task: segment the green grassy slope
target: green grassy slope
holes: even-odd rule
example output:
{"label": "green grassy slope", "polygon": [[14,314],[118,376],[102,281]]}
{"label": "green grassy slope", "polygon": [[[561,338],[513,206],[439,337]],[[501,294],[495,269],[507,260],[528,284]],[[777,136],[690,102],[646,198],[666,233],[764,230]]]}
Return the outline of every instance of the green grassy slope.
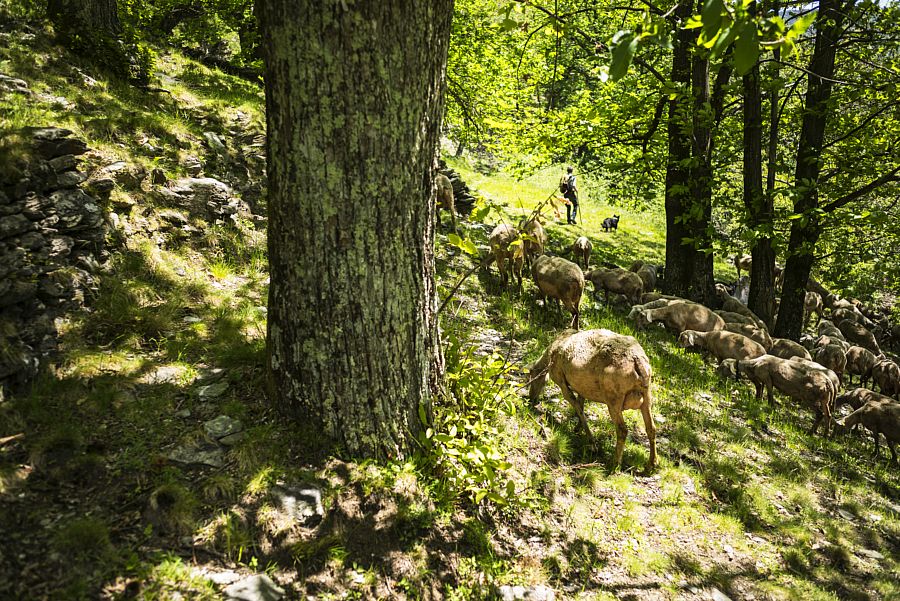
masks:
{"label": "green grassy slope", "polygon": [[[265,403],[263,376],[267,276],[264,238],[259,230],[194,222],[199,234],[178,238],[159,228],[161,207],[147,190],[118,188],[108,209],[136,227],[134,235],[113,237],[117,252],[87,314],[74,316],[62,327],[63,352],[55,372],[37,382],[31,393],[0,401],[0,437],[22,432],[25,436],[0,448],[0,597],[210,599],[222,596],[209,574],[267,572],[288,590],[289,598],[490,598],[499,584],[547,585],[562,599],[708,599],[715,587],[733,599],[900,599],[900,477],[896,468],[870,458],[871,439],[809,437],[812,413],[782,398],[775,409],[755,400],[748,385],[720,381],[699,355],[683,352],[663,330],[632,331],[623,306],[607,307],[585,295],[582,327],[604,327],[638,337],[652,361],[661,468],[651,476],[638,475],[648,455],[639,417],[628,415],[630,433],[621,473],[606,470],[615,437],[603,407],[587,407],[598,448],[589,449],[571,411],[551,384],[535,408],[520,394],[495,416],[487,443],[508,461],[518,503],[504,508],[453,497],[421,462],[386,464],[339,461],[316,447],[314,434],[275,422]],[[2,128],[52,124],[69,127],[97,150],[85,160],[96,165],[119,159],[163,169],[170,178],[185,175],[184,158],[195,154],[229,177],[227,162],[217,166],[201,138],[205,131],[255,133],[263,126],[260,89],[172,54],[163,55],[155,85],[169,92],[143,92],[105,80],[46,41],[12,32],[0,45],[0,72],[27,80],[32,90],[60,100],[8,95],[0,97]],[[466,374],[460,356],[483,366],[476,349],[497,349],[503,373],[518,388],[528,367],[569,320],[537,304],[529,281],[521,295],[500,290],[495,266],[466,280],[441,317],[451,375]],[[636,213],[603,204],[603,187],[582,178],[582,223],[575,228],[550,224],[551,249],[559,250],[583,233],[595,242],[594,259],[626,265],[635,259],[662,262],[665,222],[658,213]],[[456,162],[470,186],[504,206],[486,225],[516,216],[554,190],[559,175],[554,169],[520,182],[500,173],[485,175]],[[225,451],[222,468],[191,469],[166,459],[173,446],[204,440],[204,422],[224,413],[249,425],[244,438]],[[300,526],[284,520],[270,494],[278,481],[319,483],[327,516],[321,523]],[[439,289],[443,298],[472,261],[439,238]],[[214,368],[224,368],[225,389],[218,396],[200,395]],[[493,395],[495,382],[455,380],[454,389],[472,395],[477,384]],[[599,222],[614,212],[623,216],[618,233],[602,233]],[[458,410],[455,399],[444,399],[436,412],[446,416]],[[484,245],[485,228],[467,227],[468,236]]]}

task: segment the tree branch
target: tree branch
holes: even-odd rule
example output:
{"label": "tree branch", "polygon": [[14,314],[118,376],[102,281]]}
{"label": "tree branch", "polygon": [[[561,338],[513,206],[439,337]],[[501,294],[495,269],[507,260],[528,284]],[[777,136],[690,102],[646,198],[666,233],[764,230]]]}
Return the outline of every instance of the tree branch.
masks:
{"label": "tree branch", "polygon": [[900,176],[897,175],[900,173],[900,164],[891,171],[886,173],[872,182],[825,205],[821,209],[825,212],[831,212],[850,203],[875,190],[885,184],[894,181],[900,181]]}

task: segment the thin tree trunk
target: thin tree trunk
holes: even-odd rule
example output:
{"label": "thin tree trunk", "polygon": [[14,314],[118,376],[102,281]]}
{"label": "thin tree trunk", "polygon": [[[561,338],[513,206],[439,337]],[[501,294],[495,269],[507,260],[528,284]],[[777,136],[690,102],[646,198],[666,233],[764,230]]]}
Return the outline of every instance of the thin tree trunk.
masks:
{"label": "thin tree trunk", "polygon": [[433,250],[435,209],[433,184],[453,0],[325,1],[264,0],[259,7],[266,65],[268,137],[270,291],[267,347],[271,403],[313,432],[330,440],[350,456],[384,457],[405,455],[430,416],[430,402],[442,376],[436,309]]}
{"label": "thin tree trunk", "polygon": [[692,58],[693,134],[693,166],[690,171],[691,207],[684,215],[691,230],[693,252],[689,294],[688,298],[708,305],[712,298],[714,288],[713,265],[713,255],[711,251],[710,228],[712,212],[712,162],[713,132],[715,124],[715,112],[711,104],[708,57],[696,49]]}
{"label": "thin tree trunk", "polygon": [[[760,85],[760,69],[758,61],[749,72],[743,76],[743,200],[748,214],[747,225],[754,233],[753,243],[751,247],[752,264],[748,307],[771,328],[773,324],[775,292],[774,279],[775,259],[771,238],[771,232],[774,210],[771,196],[764,195],[762,176],[762,101]],[[748,9],[755,15],[757,3],[753,2]]]}
{"label": "thin tree trunk", "polygon": [[[694,249],[690,243],[684,243],[693,233],[683,219],[691,200],[689,182],[690,172],[687,166],[691,159],[692,143],[690,128],[692,111],[691,96],[680,92],[669,100],[667,123],[668,149],[665,189],[666,231],[666,263],[664,285],[666,293],[689,298]],[[686,90],[691,88],[691,51],[696,35],[690,30],[678,28],[675,35],[671,79],[676,87]],[[685,23],[692,13],[691,0],[680,0],[675,12],[675,18]]]}
{"label": "thin tree trunk", "polygon": [[818,181],[821,169],[820,156],[829,115],[828,103],[831,95],[836,49],[845,16],[840,0],[821,0],[815,24],[816,38],[814,53],[809,68],[808,83],[797,155],[794,184],[797,188],[794,204],[794,212],[802,216],[792,222],[781,302],[774,333],[778,337],[798,340],[802,330],[805,293],[814,258],[814,249],[821,233],[818,215]]}

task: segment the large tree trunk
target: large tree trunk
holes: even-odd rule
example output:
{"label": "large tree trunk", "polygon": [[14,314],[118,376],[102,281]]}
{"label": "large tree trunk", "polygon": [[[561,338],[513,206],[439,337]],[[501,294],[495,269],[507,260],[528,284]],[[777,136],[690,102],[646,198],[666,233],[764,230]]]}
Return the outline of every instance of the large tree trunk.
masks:
{"label": "large tree trunk", "polygon": [[[748,307],[771,328],[774,318],[775,283],[774,278],[775,258],[771,237],[774,209],[771,196],[764,195],[762,176],[762,104],[759,62],[743,78],[743,200],[748,214],[747,225],[754,233],[753,243],[751,247],[752,265]],[[751,13],[756,13],[756,2],[750,4]]]}
{"label": "large tree trunk", "polygon": [[830,110],[828,104],[831,94],[836,50],[845,17],[840,0],[821,0],[815,24],[816,38],[814,53],[810,63],[808,82],[795,170],[794,184],[797,188],[794,203],[794,212],[802,216],[792,222],[781,302],[774,333],[776,337],[798,340],[802,330],[805,293],[813,262],[815,246],[820,234],[818,213],[818,181],[821,169],[820,155]]}
{"label": "large tree trunk", "polygon": [[[664,284],[666,293],[689,298],[693,295],[691,285],[695,251],[693,244],[685,241],[693,236],[690,224],[684,221],[684,216],[691,204],[689,164],[692,152],[691,121],[692,110],[691,97],[685,93],[679,93],[669,100],[667,123],[668,149],[665,189],[666,231],[666,262]],[[675,35],[671,80],[679,88],[686,91],[691,88],[691,51],[696,35],[690,30],[678,28]],[[684,23],[692,13],[691,0],[680,0],[674,15]]]}
{"label": "large tree trunk", "polygon": [[433,182],[453,0],[325,1],[264,0],[259,7],[266,65],[268,138],[270,288],[269,292],[268,355],[271,401],[281,411],[330,440],[350,456],[382,457],[403,455],[424,426],[419,413],[430,419],[430,400],[442,375],[437,325],[433,251],[434,223]]}
{"label": "large tree trunk", "polygon": [[56,27],[58,32],[64,36],[68,36],[76,34],[94,36],[98,34],[105,35],[115,38],[121,33],[121,25],[119,18],[116,0],[48,0],[47,7],[47,14]]}

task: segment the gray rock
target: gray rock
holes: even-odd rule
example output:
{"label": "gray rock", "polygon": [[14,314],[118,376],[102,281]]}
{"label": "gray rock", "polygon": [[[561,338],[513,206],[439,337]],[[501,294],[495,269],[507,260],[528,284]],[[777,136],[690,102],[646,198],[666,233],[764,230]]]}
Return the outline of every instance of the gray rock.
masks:
{"label": "gray rock", "polygon": [[187,173],[193,176],[199,175],[203,170],[203,166],[201,162],[197,157],[189,156],[184,160],[183,166]]}
{"label": "gray rock", "polygon": [[176,412],[173,416],[180,418],[186,418],[190,417],[192,413],[190,409],[186,408]]}
{"label": "gray rock", "polygon": [[220,380],[227,374],[226,370],[219,368],[207,368],[200,371],[197,381],[200,384],[211,384]]}
{"label": "gray rock", "polygon": [[58,174],[55,189],[72,188],[77,187],[86,180],[86,176],[82,173],[77,171],[67,171],[62,173]]}
{"label": "gray rock", "polygon": [[50,167],[59,173],[75,169],[77,165],[77,160],[75,156],[71,155],[63,155],[50,160],[49,163]]}
{"label": "gray rock", "polygon": [[245,438],[245,432],[236,432],[236,433],[225,436],[219,439],[220,443],[228,447],[234,446],[235,445]]}
{"label": "gray rock", "polygon": [[171,450],[167,456],[171,460],[180,463],[206,465],[213,467],[219,468],[224,466],[224,450],[218,444],[205,442],[199,442],[180,446]]}
{"label": "gray rock", "polygon": [[219,397],[229,388],[228,382],[217,382],[212,384],[201,386],[198,390],[198,394],[200,398],[206,400]]}
{"label": "gray rock", "polygon": [[886,557],[881,553],[874,550],[863,548],[858,551],[858,554],[874,560],[882,560]]}
{"label": "gray rock", "polygon": [[220,439],[227,436],[242,432],[244,428],[242,422],[225,415],[220,415],[204,423],[204,428],[208,436],[215,439]]}
{"label": "gray rock", "polygon": [[182,178],[176,181],[172,189],[184,199],[190,201],[201,203],[227,204],[233,195],[231,188],[226,184],[214,178],[205,177],[207,178]]}
{"label": "gray rock", "polygon": [[183,367],[171,365],[169,366],[163,366],[148,374],[143,380],[146,383],[151,385],[170,384],[178,384],[185,371]]}
{"label": "gray rock", "polygon": [[20,214],[15,214],[0,218],[0,239],[4,239],[27,231],[33,228],[32,222],[26,217]]}
{"label": "gray rock", "polygon": [[230,570],[219,572],[210,572],[205,574],[205,578],[220,586],[230,584],[240,579],[240,574]]}
{"label": "gray rock", "polygon": [[712,587],[710,594],[710,598],[714,601],[731,601],[730,597],[715,587]]}
{"label": "gray rock", "polygon": [[146,176],[146,172],[144,168],[138,165],[130,165],[124,161],[118,161],[103,167],[100,171],[100,178],[106,177],[111,178],[125,189],[134,189],[139,188],[142,181]]}
{"label": "gray rock", "polygon": [[8,76],[4,74],[0,74],[0,91],[11,93],[30,94],[30,90],[26,81]]}
{"label": "gray rock", "polygon": [[256,574],[232,584],[224,589],[225,598],[230,601],[280,601],[286,592],[281,588],[266,574]]}
{"label": "gray rock", "polygon": [[294,520],[302,524],[319,521],[324,515],[324,510],[322,504],[322,494],[320,488],[311,484],[286,485],[280,483],[270,488],[269,493],[270,500],[277,510],[285,514],[289,519]]}
{"label": "gray rock", "polygon": [[555,593],[553,589],[543,585],[538,585],[526,587],[519,585],[504,585],[499,587],[498,591],[500,598],[504,601],[555,601]]}
{"label": "gray rock", "polygon": [[216,153],[221,154],[227,152],[227,148],[224,139],[217,133],[209,131],[202,133],[208,147]]}

